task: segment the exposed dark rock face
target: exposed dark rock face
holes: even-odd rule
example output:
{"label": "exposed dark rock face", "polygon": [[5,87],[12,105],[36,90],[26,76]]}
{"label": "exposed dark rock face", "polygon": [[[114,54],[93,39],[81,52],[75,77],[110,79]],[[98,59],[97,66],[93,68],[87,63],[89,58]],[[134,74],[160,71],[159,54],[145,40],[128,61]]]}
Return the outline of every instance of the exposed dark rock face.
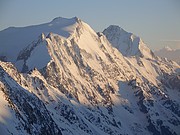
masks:
{"label": "exposed dark rock face", "polygon": [[11,107],[16,113],[17,119],[19,119],[20,120],[18,129],[24,128],[29,134],[46,135],[61,135],[61,131],[59,129],[56,124],[51,117],[51,116],[47,110],[43,102],[36,97],[37,96],[32,93],[30,93],[19,85],[16,81],[7,74],[1,66],[0,67],[0,80],[2,84],[3,82],[4,87],[0,87],[4,94]]}

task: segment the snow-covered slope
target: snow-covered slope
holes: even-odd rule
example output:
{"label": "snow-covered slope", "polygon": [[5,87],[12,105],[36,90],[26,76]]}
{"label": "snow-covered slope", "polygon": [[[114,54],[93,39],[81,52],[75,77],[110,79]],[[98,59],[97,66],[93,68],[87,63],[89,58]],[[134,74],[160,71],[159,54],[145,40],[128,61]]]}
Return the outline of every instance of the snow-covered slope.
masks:
{"label": "snow-covered slope", "polygon": [[[28,89],[30,91],[28,91],[21,86],[18,82],[21,81],[21,76],[17,71],[11,64],[7,63],[0,62],[0,97],[2,104],[1,103],[0,120],[0,126],[1,134],[5,134],[3,135],[10,134],[20,135],[29,134],[44,134],[61,135],[61,131],[58,128],[56,124],[51,117],[51,116],[47,110],[44,103],[35,95]],[[11,76],[15,77],[19,80],[14,80]],[[11,72],[11,74],[8,73]]]}
{"label": "snow-covered slope", "polygon": [[46,35],[52,32],[61,36],[65,38],[69,37],[75,30],[78,25],[78,18],[76,17],[68,19],[59,17],[54,19],[51,22],[43,24],[31,26],[23,27],[11,27],[6,29],[2,31],[0,31],[0,41],[1,47],[0,52],[1,60],[3,59],[7,61],[15,62],[18,54],[21,50],[30,44],[35,40],[37,39],[37,37],[43,33]]}
{"label": "snow-covered slope", "polygon": [[172,60],[178,63],[179,65],[180,63],[180,49],[178,49],[174,50],[167,46],[168,47],[165,47],[159,50],[154,52],[157,56],[169,59],[170,60]]}
{"label": "snow-covered slope", "polygon": [[[4,104],[0,106],[4,108],[0,113],[0,126],[6,134],[39,134],[46,133],[47,135],[52,134],[79,135],[79,134],[88,135],[118,135],[122,134],[135,135],[149,134],[160,135],[178,135],[180,132],[180,102],[179,98],[180,94],[180,74],[179,65],[170,61],[155,57],[151,55],[151,51],[143,43],[143,49],[137,49],[137,53],[132,53],[126,56],[112,46],[119,46],[119,42],[112,44],[103,33],[96,33],[89,25],[76,18],[76,29],[67,37],[63,36],[59,33],[51,33],[45,34],[41,33],[34,38],[32,43],[20,50],[16,57],[15,66],[7,62],[0,62],[0,98]],[[123,41],[127,41],[127,37],[123,38],[116,36]],[[59,25],[62,19],[55,19]],[[135,44],[137,48],[142,45]],[[14,120],[14,126],[10,123]],[[3,114],[7,111],[9,115]],[[71,22],[72,19],[65,19]],[[9,99],[5,98],[7,96],[11,97]],[[45,125],[48,122],[52,124]],[[115,33],[110,31],[107,33]],[[14,117],[17,115],[21,117]],[[133,44],[129,44],[133,47]],[[14,104],[8,107],[6,106]]]}
{"label": "snow-covered slope", "polygon": [[150,58],[153,58],[154,56],[152,52],[144,43],[141,38],[131,33],[127,32],[118,26],[114,25],[111,25],[103,31],[103,33],[107,38],[112,45],[116,48],[125,56],[138,56]]}

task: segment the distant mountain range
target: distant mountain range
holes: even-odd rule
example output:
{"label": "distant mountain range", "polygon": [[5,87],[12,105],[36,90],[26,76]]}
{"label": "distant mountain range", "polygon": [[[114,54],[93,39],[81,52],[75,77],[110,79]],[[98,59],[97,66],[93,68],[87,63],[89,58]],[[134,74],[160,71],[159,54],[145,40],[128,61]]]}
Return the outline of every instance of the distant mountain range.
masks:
{"label": "distant mountain range", "polygon": [[127,32],[118,26],[111,25],[102,32],[97,33],[86,23],[76,17],[70,19],[59,17],[48,23],[25,27],[10,27],[0,32],[0,130],[0,134],[5,135],[81,135],[165,135],[180,135],[180,66],[175,62],[156,56],[146,45],[141,38],[132,33]]}
{"label": "distant mountain range", "polygon": [[170,60],[172,60],[178,63],[179,65],[180,63],[180,49],[171,49],[171,48],[167,46],[157,51],[155,51],[155,54],[158,56],[166,58]]}

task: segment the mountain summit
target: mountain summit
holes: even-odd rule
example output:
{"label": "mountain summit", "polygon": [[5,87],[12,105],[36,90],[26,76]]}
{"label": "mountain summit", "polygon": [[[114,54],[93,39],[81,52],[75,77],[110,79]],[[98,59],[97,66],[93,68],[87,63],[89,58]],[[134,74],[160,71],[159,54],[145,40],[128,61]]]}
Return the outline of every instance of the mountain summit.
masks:
{"label": "mountain summit", "polygon": [[[7,61],[15,62],[17,58],[18,53],[24,48],[28,46],[30,44],[35,40],[36,40],[41,33],[44,33],[46,36],[51,32],[58,35],[64,37],[62,38],[67,38],[74,33],[74,32],[79,25],[80,23],[80,19],[76,17],[75,17],[68,19],[60,17],[54,18],[51,22],[38,25],[29,26],[25,27],[11,27],[6,29],[2,31],[0,31],[0,43],[4,43],[3,44],[1,44],[0,56],[6,56],[3,58]],[[13,46],[13,50],[12,48]]]}
{"label": "mountain summit", "polygon": [[112,45],[116,48],[125,56],[138,56],[150,58],[154,57],[152,52],[144,43],[141,38],[131,33],[127,32],[123,29],[118,26],[114,25],[111,25],[103,31],[103,33],[107,38]]}
{"label": "mountain summit", "polygon": [[4,61],[0,61],[0,130],[2,134],[25,135],[33,134],[34,135],[77,135],[81,134],[86,135],[118,135],[122,134],[135,135],[149,134],[158,135],[178,135],[180,132],[180,102],[179,98],[180,92],[180,75],[179,65],[173,62],[152,55],[153,53],[146,46],[139,37],[125,31],[117,26],[111,26],[102,33],[96,33],[88,24],[77,18],[66,19],[59,17],[48,23],[20,28],[9,28],[0,32],[0,40],[2,44],[0,51],[0,58]]}

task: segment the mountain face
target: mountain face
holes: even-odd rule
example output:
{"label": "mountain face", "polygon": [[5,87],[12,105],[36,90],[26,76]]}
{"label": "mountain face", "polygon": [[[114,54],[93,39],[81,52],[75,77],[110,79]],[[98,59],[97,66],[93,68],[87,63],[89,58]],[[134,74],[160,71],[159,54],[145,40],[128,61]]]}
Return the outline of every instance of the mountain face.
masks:
{"label": "mountain face", "polygon": [[107,37],[108,41],[112,44],[112,46],[118,49],[123,55],[128,57],[129,56],[138,56],[150,58],[154,57],[154,55],[150,49],[146,46],[140,37],[138,37],[132,33],[127,32],[118,26],[114,25],[112,25],[103,31],[103,34]]}
{"label": "mountain face", "polygon": [[[140,38],[133,35],[116,26],[111,26],[105,29],[103,33],[96,33],[89,25],[77,18],[66,19],[62,18],[56,18],[50,23],[22,28],[9,28],[0,32],[0,34],[7,38],[5,33],[11,33],[11,39],[14,33],[19,39],[24,31],[36,33],[35,37],[27,36],[32,34],[27,33],[26,38],[21,38],[22,41],[17,40],[15,44],[9,40],[5,43],[5,39],[0,39],[3,43],[8,45],[7,47],[17,46],[17,50],[15,51],[14,58],[10,58],[11,50],[6,49],[2,44],[1,58],[6,58],[6,62],[0,62],[0,99],[2,103],[0,113],[0,130],[4,134],[24,134],[36,134],[56,135],[60,134],[67,135],[77,135],[81,134],[86,135],[119,135],[123,134],[134,135],[150,134],[155,135],[176,135],[180,134],[180,74],[179,65],[174,62],[159,58],[144,44]],[[18,47],[21,42],[23,48]],[[25,41],[27,37],[29,41]]]}
{"label": "mountain face", "polygon": [[0,44],[1,42],[0,58],[7,61],[15,62],[17,58],[18,53],[24,48],[31,44],[35,40],[43,33],[46,35],[52,32],[56,34],[60,35],[64,38],[67,38],[72,33],[73,33],[78,24],[78,18],[76,17],[68,19],[59,17],[56,18],[51,21],[51,22],[39,25],[30,26],[24,27],[18,27],[20,28],[12,27],[8,28],[2,31],[0,31]]}
{"label": "mountain face", "polygon": [[168,47],[168,46],[166,47],[165,47],[157,51],[155,51],[155,54],[160,57],[166,58],[170,60],[172,60],[178,63],[179,65],[180,63],[180,49],[174,50]]}
{"label": "mountain face", "polygon": [[[44,104],[39,98],[29,91],[28,91],[21,86],[18,82],[21,81],[18,77],[21,77],[14,67],[10,64],[1,62],[0,71],[1,76],[0,77],[0,87],[1,91],[0,92],[2,104],[1,105],[1,109],[2,109],[0,113],[1,119],[1,124],[0,128],[2,132],[0,133],[5,134],[46,134],[57,135],[61,135],[61,131],[58,128],[56,124],[51,117]],[[7,67],[12,71],[11,75],[17,75],[15,80],[5,71]]]}

